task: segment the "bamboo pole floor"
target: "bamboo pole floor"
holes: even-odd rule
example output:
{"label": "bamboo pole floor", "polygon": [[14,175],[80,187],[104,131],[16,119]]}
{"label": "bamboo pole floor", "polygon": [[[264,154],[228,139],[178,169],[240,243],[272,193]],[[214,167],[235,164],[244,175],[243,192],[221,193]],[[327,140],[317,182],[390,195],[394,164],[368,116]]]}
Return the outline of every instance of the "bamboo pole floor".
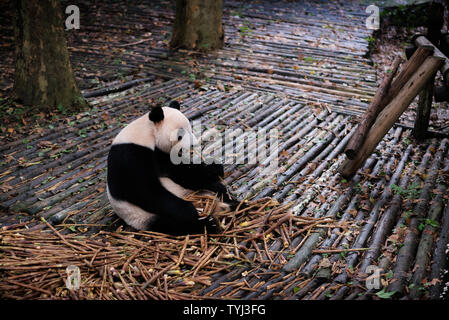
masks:
{"label": "bamboo pole floor", "polygon": [[[354,116],[362,113],[377,89],[375,72],[366,56],[370,31],[366,29],[364,8],[350,2],[343,4],[322,1],[304,2],[247,2],[225,1],[224,16],[226,43],[224,48],[208,55],[186,51],[170,52],[167,48],[173,14],[173,2],[157,1],[149,4],[114,1],[108,4],[79,5],[83,16],[81,29],[68,34],[72,63],[81,87],[92,107],[90,111],[58,119],[51,126],[0,145],[0,297],[15,299],[387,299],[437,299],[442,293],[445,280],[440,272],[447,267],[446,252],[449,229],[449,207],[446,202],[449,173],[449,139],[433,139],[417,142],[405,126],[394,126],[353,179],[345,180],[336,171],[345,158],[343,150],[355,128]],[[262,176],[261,170],[267,163],[251,164],[247,162],[226,165],[226,183],[234,194],[247,204],[232,212],[221,212],[217,214],[224,231],[221,235],[195,235],[177,238],[150,232],[137,232],[124,225],[113,212],[105,195],[105,165],[110,142],[124,125],[148,110],[148,103],[158,101],[165,103],[173,99],[181,100],[183,112],[193,121],[198,119],[205,128],[240,130],[239,139],[253,142],[252,130],[279,130],[278,170]],[[68,265],[79,266],[83,283],[79,290],[67,290],[65,282]],[[216,198],[193,195],[191,199],[204,215],[214,208]],[[2,68],[12,64],[12,46],[4,45],[0,50]],[[370,266],[382,268],[378,281],[366,282]],[[2,24],[0,33],[6,44],[10,43],[10,26]],[[13,73],[6,73],[1,84],[6,93]]]}

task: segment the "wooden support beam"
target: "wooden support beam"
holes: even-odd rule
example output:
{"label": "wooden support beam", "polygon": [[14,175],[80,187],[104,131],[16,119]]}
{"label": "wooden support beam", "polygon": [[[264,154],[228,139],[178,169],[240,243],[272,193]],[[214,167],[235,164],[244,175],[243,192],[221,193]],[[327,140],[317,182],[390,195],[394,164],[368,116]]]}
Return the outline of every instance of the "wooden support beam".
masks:
{"label": "wooden support beam", "polygon": [[379,113],[386,105],[381,103],[383,99],[387,94],[389,89],[393,78],[396,73],[399,66],[402,61],[402,57],[396,57],[391,68],[391,72],[384,78],[371,102],[363,116],[356,130],[348,144],[345,151],[346,154],[349,159],[354,159],[356,155],[358,150],[362,144],[370,128],[374,122],[376,118]]}
{"label": "wooden support beam", "polygon": [[415,37],[414,42],[415,46],[432,46],[434,49],[434,55],[436,56],[444,59],[444,62],[441,67],[440,70],[444,78],[444,82],[446,86],[449,86],[449,58],[445,55],[435,46],[424,36],[420,35]]}
{"label": "wooden support beam", "polygon": [[426,137],[427,130],[428,130],[433,97],[434,85],[435,80],[433,76],[424,87],[419,96],[419,100],[418,105],[417,112],[414,125],[413,136],[417,139],[422,139]]}
{"label": "wooden support beam", "polygon": [[417,48],[415,47],[417,46],[412,45],[405,47],[405,52],[406,58],[407,60],[411,58],[412,54],[413,55]]}
{"label": "wooden support beam", "polygon": [[370,130],[362,146],[355,159],[351,160],[346,160],[339,169],[342,176],[348,178],[353,175],[375,149],[378,144],[414,99],[424,88],[444,62],[443,58],[432,56],[426,59],[425,61],[406,83],[395,98],[389,103],[379,115]]}
{"label": "wooden support beam", "polygon": [[385,106],[390,103],[393,98],[396,97],[399,92],[404,85],[428,57],[433,54],[434,50],[433,46],[425,45],[418,47],[410,59],[405,62],[401,67],[401,70],[397,77],[392,82],[390,89],[387,94],[384,98],[382,102]]}
{"label": "wooden support beam", "polygon": [[[409,60],[402,65],[400,72],[390,85],[391,79],[386,78],[377,91],[375,96],[369,106],[354,134],[347,146],[345,152],[349,159],[355,159],[357,153],[366,137],[368,132],[375,120],[377,116],[384,108],[399,92],[408,79],[412,76],[425,60],[429,56],[433,53],[433,46],[422,46],[417,48],[417,49]],[[395,69],[396,60],[391,68]]]}

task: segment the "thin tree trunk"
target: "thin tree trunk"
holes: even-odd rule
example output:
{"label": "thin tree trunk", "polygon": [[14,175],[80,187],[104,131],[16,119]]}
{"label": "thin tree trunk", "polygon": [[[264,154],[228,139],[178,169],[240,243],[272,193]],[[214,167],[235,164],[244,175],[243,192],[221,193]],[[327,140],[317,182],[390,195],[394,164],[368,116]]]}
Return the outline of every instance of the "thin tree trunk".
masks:
{"label": "thin tree trunk", "polygon": [[71,66],[63,26],[62,13],[59,0],[14,0],[14,25],[16,49],[15,78],[14,89],[16,97],[23,104],[37,107],[41,110],[46,111],[52,110],[59,106],[69,111],[78,111],[86,108],[87,104],[77,87]]}
{"label": "thin tree trunk", "polygon": [[181,48],[203,50],[222,48],[224,40],[224,35],[222,23],[222,8],[223,10],[222,0],[176,0],[176,15],[174,23],[174,29],[170,45],[173,48]]}

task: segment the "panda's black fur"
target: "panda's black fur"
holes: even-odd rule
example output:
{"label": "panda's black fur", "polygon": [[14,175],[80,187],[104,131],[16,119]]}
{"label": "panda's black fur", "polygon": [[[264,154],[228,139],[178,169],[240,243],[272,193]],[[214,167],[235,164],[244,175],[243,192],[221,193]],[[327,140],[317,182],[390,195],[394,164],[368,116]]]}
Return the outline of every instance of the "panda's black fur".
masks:
{"label": "panda's black fur", "polygon": [[[195,190],[209,190],[216,193],[226,202],[233,204],[237,203],[228,195],[226,188],[221,182],[224,173],[222,164],[182,164],[176,165],[171,162],[169,154],[156,147],[152,148],[129,142],[112,144],[108,157],[107,186],[110,200],[131,204],[153,215],[151,222],[139,228],[176,235],[202,233],[205,227],[209,233],[215,233],[219,230],[214,219],[199,219],[197,211],[191,202],[181,199],[165,188],[160,181],[160,177],[166,177],[186,189]],[[164,120],[164,115],[161,107],[155,107],[148,115],[150,121],[157,123]],[[180,110],[178,102],[172,102],[169,107]]]}

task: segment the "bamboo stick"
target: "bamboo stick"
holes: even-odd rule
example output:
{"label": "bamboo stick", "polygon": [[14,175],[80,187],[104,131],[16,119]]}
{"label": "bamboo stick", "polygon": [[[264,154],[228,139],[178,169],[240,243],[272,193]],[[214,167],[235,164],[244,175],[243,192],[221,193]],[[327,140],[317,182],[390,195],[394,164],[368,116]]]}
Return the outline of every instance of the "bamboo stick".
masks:
{"label": "bamboo stick", "polygon": [[394,274],[393,278],[397,281],[392,282],[388,287],[388,291],[390,292],[394,291],[401,294],[405,288],[405,276],[411,265],[418,243],[418,236],[420,233],[418,229],[419,219],[423,216],[430,197],[430,190],[436,178],[437,172],[440,166],[442,156],[446,151],[448,140],[444,139],[432,163],[432,165],[426,178],[424,188],[421,190],[419,198],[423,199],[415,206],[413,211],[414,215],[410,220],[410,224],[404,242],[404,246],[399,249],[397,261],[394,270]]}
{"label": "bamboo stick", "polygon": [[[428,221],[423,228],[421,238],[419,242],[417,252],[413,269],[414,271],[411,281],[412,284],[409,295],[413,299],[417,299],[423,295],[422,285],[422,281],[426,273],[426,271],[430,261],[429,253],[433,247],[434,239],[437,235],[438,228],[441,214],[443,211],[443,194],[447,191],[447,187],[441,179],[436,178],[440,181],[436,189],[436,194],[431,203],[426,221]],[[429,279],[430,283],[434,279]]]}

